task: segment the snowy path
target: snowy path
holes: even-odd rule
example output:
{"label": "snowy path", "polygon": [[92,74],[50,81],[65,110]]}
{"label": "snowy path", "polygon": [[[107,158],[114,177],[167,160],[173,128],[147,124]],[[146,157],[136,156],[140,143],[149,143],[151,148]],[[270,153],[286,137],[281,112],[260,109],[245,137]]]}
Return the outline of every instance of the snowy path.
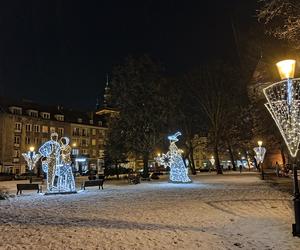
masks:
{"label": "snowy path", "polygon": [[300,249],[300,239],[291,237],[291,224],[293,220],[293,213],[289,195],[271,188],[255,176],[236,176],[213,177],[201,176],[194,178],[194,183],[181,185],[168,183],[163,181],[154,181],[137,185],[107,185],[103,191],[92,188],[74,195],[45,196],[34,193],[30,193],[5,201],[0,201],[0,249],[281,249]]}

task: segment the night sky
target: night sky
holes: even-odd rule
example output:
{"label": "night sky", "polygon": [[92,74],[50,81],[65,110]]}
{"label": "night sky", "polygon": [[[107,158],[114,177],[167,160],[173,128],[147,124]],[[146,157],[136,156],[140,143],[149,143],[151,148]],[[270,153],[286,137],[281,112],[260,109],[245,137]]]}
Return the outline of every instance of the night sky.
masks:
{"label": "night sky", "polygon": [[231,25],[233,21],[238,33],[246,31],[255,21],[255,0],[214,0],[209,1],[155,0],[141,0],[137,1],[123,0],[72,1],[58,0],[16,1],[12,0],[0,2],[1,19],[0,24],[0,81],[1,91],[0,96],[29,99],[38,102],[49,104],[62,104],[66,106],[84,109],[94,109],[97,96],[101,96],[106,80],[106,74],[111,74],[114,65],[122,63],[127,55],[148,54],[165,66],[166,74],[175,75],[185,72],[208,60],[216,58],[225,58],[233,60],[237,56],[236,47]]}

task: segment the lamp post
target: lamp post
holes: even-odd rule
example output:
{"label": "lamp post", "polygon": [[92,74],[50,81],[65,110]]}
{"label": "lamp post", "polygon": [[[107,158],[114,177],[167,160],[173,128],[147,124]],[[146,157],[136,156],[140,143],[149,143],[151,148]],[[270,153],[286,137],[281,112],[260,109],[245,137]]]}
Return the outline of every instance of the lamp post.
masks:
{"label": "lamp post", "polygon": [[274,83],[263,89],[264,94],[267,100],[266,107],[270,113],[276,124],[286,144],[290,154],[293,159],[293,171],[294,193],[294,200],[295,224],[292,224],[293,236],[300,236],[300,198],[298,180],[296,158],[300,142],[300,126],[299,122],[300,118],[300,78],[294,78],[295,68],[295,60],[288,59],[290,60],[279,61],[276,65],[282,81]]}
{"label": "lamp post", "polygon": [[263,142],[261,141],[256,142],[258,143],[258,147],[256,147],[253,149],[256,155],[255,158],[260,167],[261,173],[261,179],[264,180],[264,173],[263,162],[266,151],[266,148],[264,147],[262,147]]}

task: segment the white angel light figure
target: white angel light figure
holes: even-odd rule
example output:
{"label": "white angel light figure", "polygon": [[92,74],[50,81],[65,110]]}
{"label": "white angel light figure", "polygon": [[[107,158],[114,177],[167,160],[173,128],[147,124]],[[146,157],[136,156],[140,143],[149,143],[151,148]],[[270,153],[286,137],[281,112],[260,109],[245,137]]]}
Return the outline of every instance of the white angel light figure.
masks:
{"label": "white angel light figure", "polygon": [[170,167],[170,181],[174,183],[189,183],[192,181],[191,180],[188,176],[188,170],[185,165],[183,159],[181,155],[181,150],[179,150],[175,143],[179,140],[176,138],[182,134],[178,132],[173,135],[168,136],[168,138],[170,142],[169,150],[166,154],[162,154],[162,156],[154,159],[160,164],[165,166],[166,167]]}

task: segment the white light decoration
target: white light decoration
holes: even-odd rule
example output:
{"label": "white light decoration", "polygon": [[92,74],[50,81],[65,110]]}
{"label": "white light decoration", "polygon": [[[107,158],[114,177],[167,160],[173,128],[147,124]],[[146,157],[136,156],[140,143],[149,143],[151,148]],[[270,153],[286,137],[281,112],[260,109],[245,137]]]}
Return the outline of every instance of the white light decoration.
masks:
{"label": "white light decoration", "polygon": [[212,166],[214,166],[215,162],[214,156],[210,156],[212,157],[208,160],[210,161]]}
{"label": "white light decoration", "polygon": [[155,159],[160,165],[164,165],[166,167],[170,167],[170,174],[169,178],[172,183],[189,183],[192,181],[191,180],[188,176],[188,170],[185,166],[181,153],[181,150],[176,146],[175,142],[177,142],[179,138],[176,138],[182,134],[178,132],[173,135],[168,136],[168,138],[170,142],[169,150],[167,153],[155,158]]}
{"label": "white light decoration", "polygon": [[40,154],[45,158],[42,161],[42,167],[44,172],[47,173],[47,193],[65,193],[76,192],[74,179],[71,166],[71,160],[70,156],[71,152],[71,148],[69,145],[69,138],[63,137],[58,141],[58,133],[51,133],[51,139],[42,145],[39,150]]}
{"label": "white light decoration", "polygon": [[300,106],[300,79],[291,79],[289,78],[282,81],[273,84],[265,88],[263,91],[268,101],[265,105],[275,122],[280,132],[283,137],[286,144],[292,157],[296,157],[300,141],[300,114],[299,110]]}
{"label": "white light decoration", "polygon": [[258,142],[259,146],[260,147],[254,147],[253,149],[256,155],[255,158],[258,164],[263,163],[264,157],[265,157],[266,149],[265,147],[262,147],[262,143],[260,143],[261,141]]}
{"label": "white light decoration", "polygon": [[35,153],[34,149],[30,148],[30,149],[31,150],[26,153],[22,153],[22,155],[24,158],[27,164],[28,168],[28,170],[32,171],[35,168],[36,164],[40,158],[41,156],[40,154],[36,153]]}

